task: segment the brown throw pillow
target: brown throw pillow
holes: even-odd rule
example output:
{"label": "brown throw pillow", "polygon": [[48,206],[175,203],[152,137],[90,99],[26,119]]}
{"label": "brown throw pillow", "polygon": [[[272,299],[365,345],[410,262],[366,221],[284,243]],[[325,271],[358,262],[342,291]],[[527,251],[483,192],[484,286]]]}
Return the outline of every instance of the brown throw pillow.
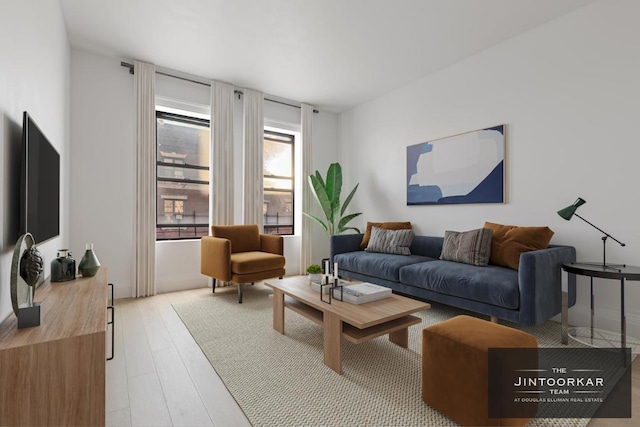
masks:
{"label": "brown throw pillow", "polygon": [[484,227],[493,230],[490,263],[511,268],[517,270],[519,266],[520,255],[525,252],[544,249],[547,248],[554,232],[547,227],[525,227],[497,224],[489,222],[485,222]]}
{"label": "brown throw pillow", "polygon": [[362,240],[360,244],[360,249],[363,250],[368,246],[369,240],[371,236],[371,230],[373,226],[388,230],[393,230],[412,229],[412,225],[411,222],[367,222],[366,229]]}

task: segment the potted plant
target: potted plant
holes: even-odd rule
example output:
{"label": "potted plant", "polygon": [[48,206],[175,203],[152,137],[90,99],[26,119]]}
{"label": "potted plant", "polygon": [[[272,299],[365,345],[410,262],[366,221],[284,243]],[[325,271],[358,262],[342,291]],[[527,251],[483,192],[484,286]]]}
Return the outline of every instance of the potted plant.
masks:
{"label": "potted plant", "polygon": [[342,169],[340,163],[332,163],[329,167],[325,178],[317,171],[308,177],[309,186],[315,199],[322,210],[326,219],[326,222],[315,216],[305,212],[303,214],[321,226],[329,236],[336,234],[340,234],[348,230],[353,230],[360,234],[360,229],[353,227],[347,227],[347,224],[362,213],[344,214],[355,193],[359,184],[357,184],[342,203],[340,199],[342,187]]}
{"label": "potted plant", "polygon": [[317,264],[313,264],[308,266],[306,270],[309,275],[308,277],[309,277],[310,282],[319,282],[321,279],[322,268],[318,265]]}

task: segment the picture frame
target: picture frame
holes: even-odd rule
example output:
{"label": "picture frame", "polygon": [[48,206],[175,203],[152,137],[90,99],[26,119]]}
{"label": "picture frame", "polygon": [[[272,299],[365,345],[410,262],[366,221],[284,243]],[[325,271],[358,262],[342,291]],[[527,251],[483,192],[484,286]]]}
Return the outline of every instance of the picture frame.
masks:
{"label": "picture frame", "polygon": [[493,203],[505,203],[505,153],[506,149],[505,134],[505,124],[495,126],[408,146],[406,171],[407,185],[407,205],[435,205]]}

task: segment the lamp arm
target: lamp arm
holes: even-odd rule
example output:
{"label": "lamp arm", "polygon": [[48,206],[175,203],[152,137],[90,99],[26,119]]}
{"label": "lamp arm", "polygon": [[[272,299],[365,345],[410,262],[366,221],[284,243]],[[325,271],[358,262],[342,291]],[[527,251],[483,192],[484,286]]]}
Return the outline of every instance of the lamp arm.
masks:
{"label": "lamp arm", "polygon": [[607,237],[609,237],[614,240],[622,246],[626,246],[626,245],[615,238],[608,233],[593,224],[577,214],[578,213],[574,213],[574,215],[593,227],[602,233]]}

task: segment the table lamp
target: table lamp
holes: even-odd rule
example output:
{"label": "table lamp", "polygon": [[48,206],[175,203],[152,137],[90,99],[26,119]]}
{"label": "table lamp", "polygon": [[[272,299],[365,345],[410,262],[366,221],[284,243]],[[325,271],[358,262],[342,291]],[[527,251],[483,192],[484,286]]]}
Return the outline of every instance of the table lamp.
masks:
{"label": "table lamp", "polygon": [[603,259],[602,263],[580,263],[583,264],[600,266],[605,270],[610,270],[621,271],[621,267],[625,267],[625,264],[606,264],[606,242],[609,237],[624,247],[626,244],[621,242],[606,232],[580,216],[575,212],[578,208],[586,203],[586,201],[579,197],[573,204],[562,209],[557,212],[559,216],[566,220],[570,220],[574,215],[604,234],[602,238],[603,244]]}

